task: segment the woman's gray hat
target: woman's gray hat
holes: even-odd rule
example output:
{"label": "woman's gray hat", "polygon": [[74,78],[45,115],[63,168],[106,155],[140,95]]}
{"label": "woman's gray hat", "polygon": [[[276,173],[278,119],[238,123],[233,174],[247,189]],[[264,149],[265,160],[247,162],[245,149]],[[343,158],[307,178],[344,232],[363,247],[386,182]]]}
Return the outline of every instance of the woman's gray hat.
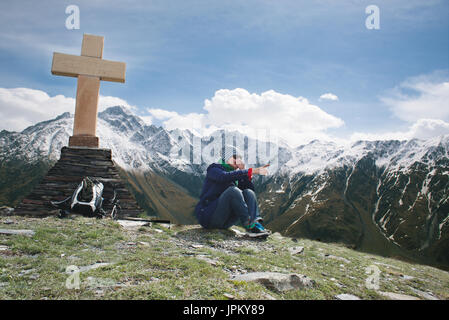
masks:
{"label": "woman's gray hat", "polygon": [[243,152],[240,151],[240,149],[232,146],[226,146],[223,150],[222,154],[222,158],[225,162],[226,161],[232,156],[235,155],[243,159]]}

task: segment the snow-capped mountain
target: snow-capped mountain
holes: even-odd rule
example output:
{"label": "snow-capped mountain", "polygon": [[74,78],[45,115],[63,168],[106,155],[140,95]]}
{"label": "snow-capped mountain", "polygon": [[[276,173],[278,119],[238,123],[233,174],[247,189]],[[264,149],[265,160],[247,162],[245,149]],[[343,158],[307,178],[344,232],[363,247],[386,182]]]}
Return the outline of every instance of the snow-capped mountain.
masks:
{"label": "snow-capped mountain", "polygon": [[280,230],[291,236],[305,236],[328,241],[339,241],[367,251],[402,256],[414,257],[418,256],[447,265],[449,261],[449,152],[449,135],[422,141],[417,140],[403,141],[362,141],[343,147],[330,143],[315,141],[293,150],[291,159],[266,184],[266,189],[260,194],[262,209],[269,224],[273,229]]}
{"label": "snow-capped mountain", "polygon": [[[342,242],[359,249],[377,253],[421,259],[449,266],[449,135],[427,140],[393,141],[361,141],[343,146],[330,142],[316,141],[294,148],[282,143],[257,141],[238,132],[217,131],[210,136],[199,137],[187,130],[168,131],[161,127],[148,125],[126,108],[116,106],[99,113],[97,132],[100,139],[100,147],[112,149],[113,159],[121,168],[140,205],[149,212],[183,223],[194,223],[193,208],[197,201],[207,165],[219,156],[215,154],[222,145],[217,137],[224,134],[235,136],[236,141],[243,141],[244,150],[251,149],[249,145],[258,145],[254,166],[270,162],[270,174],[266,177],[255,176],[255,182],[262,214],[271,229],[292,236]],[[45,173],[49,166],[59,158],[60,150],[67,143],[73,127],[73,115],[65,113],[56,118],[36,124],[19,133],[4,131],[0,132],[0,204],[16,204]],[[263,158],[260,151],[265,148],[270,151]],[[198,146],[204,158],[198,157]]]}

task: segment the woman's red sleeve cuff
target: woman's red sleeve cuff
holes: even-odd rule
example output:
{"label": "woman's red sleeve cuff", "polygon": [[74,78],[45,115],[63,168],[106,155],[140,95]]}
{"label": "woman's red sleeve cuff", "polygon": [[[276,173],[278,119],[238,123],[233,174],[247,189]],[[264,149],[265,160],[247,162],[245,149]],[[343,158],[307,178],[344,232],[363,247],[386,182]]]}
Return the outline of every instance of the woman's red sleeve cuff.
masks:
{"label": "woman's red sleeve cuff", "polygon": [[250,182],[252,178],[252,169],[254,168],[249,168],[248,171],[248,178]]}

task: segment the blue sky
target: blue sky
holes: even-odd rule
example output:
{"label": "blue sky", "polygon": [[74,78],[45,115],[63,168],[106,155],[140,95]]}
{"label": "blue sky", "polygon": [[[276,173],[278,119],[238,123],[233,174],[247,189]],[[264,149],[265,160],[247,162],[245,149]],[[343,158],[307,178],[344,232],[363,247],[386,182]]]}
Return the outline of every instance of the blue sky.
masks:
{"label": "blue sky", "polygon": [[[185,114],[208,114],[221,107],[226,108],[231,102],[218,105],[208,111],[204,109],[206,98],[213,103],[217,90],[228,89],[226,100],[235,98],[234,89],[241,88],[252,94],[260,95],[271,90],[281,95],[307,98],[308,104],[318,106],[320,110],[342,120],[342,124],[319,127],[316,132],[346,138],[356,133],[371,134],[404,133],[404,138],[419,119],[439,120],[438,133],[445,133],[449,125],[449,112],[437,113],[444,105],[437,104],[447,96],[449,61],[449,0],[364,0],[268,1],[260,0],[146,1],[21,1],[3,0],[0,7],[0,89],[26,88],[45,92],[51,97],[62,95],[68,98],[75,97],[76,83],[74,78],[57,77],[50,74],[52,51],[79,54],[83,33],[103,35],[105,39],[104,59],[127,62],[126,84],[101,82],[101,95],[121,98],[153,123],[162,124],[169,119],[150,111],[163,109],[177,114],[180,121]],[[423,109],[435,107],[435,114],[406,118],[397,113],[405,99],[406,106],[421,103]],[[380,30],[368,30],[365,26],[365,8],[372,3],[380,8]],[[65,29],[65,8],[72,3],[80,8],[80,30]],[[14,117],[6,98],[0,99],[0,108],[9,108],[8,112],[0,110],[0,115]],[[327,92],[339,96],[337,101],[318,98]],[[424,89],[422,84],[431,84],[432,88]],[[0,129],[13,129],[4,124]],[[257,116],[262,117],[263,107]]]}

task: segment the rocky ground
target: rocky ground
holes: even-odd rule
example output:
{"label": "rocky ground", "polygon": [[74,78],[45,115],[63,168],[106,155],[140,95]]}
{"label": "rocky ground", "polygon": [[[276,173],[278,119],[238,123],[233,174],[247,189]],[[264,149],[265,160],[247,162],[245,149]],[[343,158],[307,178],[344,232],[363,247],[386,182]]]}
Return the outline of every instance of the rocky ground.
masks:
{"label": "rocky ground", "polygon": [[240,227],[234,227],[230,230],[205,230],[196,225],[190,226],[168,225],[105,219],[101,220],[75,216],[64,219],[53,217],[39,219],[0,215],[0,299],[425,299],[449,299],[449,273],[435,268],[354,251],[342,245],[325,243],[303,239],[287,238],[275,233],[265,241],[246,239]]}

